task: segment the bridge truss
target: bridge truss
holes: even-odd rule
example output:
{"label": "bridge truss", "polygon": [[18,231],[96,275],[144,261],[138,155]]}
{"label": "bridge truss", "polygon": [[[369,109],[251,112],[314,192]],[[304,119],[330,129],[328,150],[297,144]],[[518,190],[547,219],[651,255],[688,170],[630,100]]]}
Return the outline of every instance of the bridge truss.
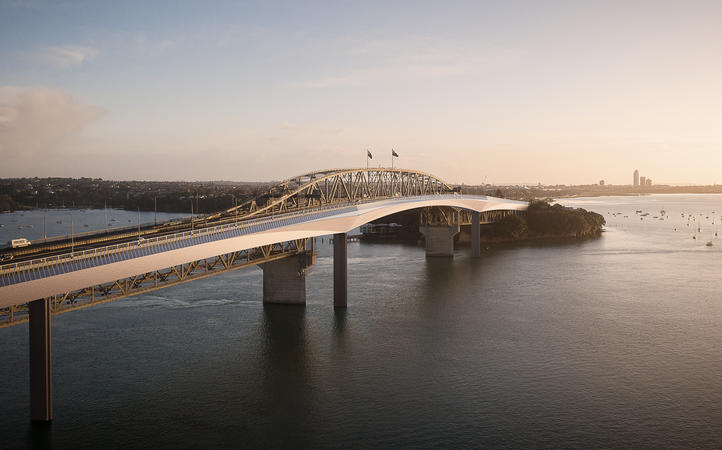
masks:
{"label": "bridge truss", "polygon": [[[304,272],[313,264],[313,239],[309,238],[273,244],[216,256],[212,258],[198,260],[159,270],[121,279],[108,283],[90,286],[80,289],[57,294],[49,298],[52,314],[64,313],[100,304],[215,275],[255,265],[259,265],[281,259],[295,256],[299,257],[299,275]],[[29,320],[29,308],[27,303],[0,309],[0,328],[24,323]]]}
{"label": "bridge truss", "polygon": [[[314,172],[295,177],[273,186],[256,197],[228,210],[191,220],[171,221],[123,234],[113,234],[112,239],[153,239],[158,236],[167,236],[171,233],[186,233],[193,230],[201,231],[231,223],[237,226],[258,221],[275,220],[274,215],[301,214],[308,210],[393,198],[449,194],[459,191],[432,175],[419,171],[385,168],[339,169]],[[313,255],[313,250],[308,250],[309,238],[238,251],[138,275],[104,284],[89,286],[74,291],[59,293],[50,298],[53,314],[66,312],[241,268],[299,255]],[[421,209],[421,225],[471,224],[471,212],[465,209],[448,207],[433,207]],[[28,321],[28,303],[0,308],[0,328]],[[103,248],[109,238],[101,232],[93,235],[84,234],[75,236],[74,245]],[[498,220],[512,211],[491,211],[481,213],[482,224]],[[52,244],[52,250],[62,251],[66,254],[52,257],[61,259],[71,253],[71,239]],[[0,273],[16,270],[0,266]]]}
{"label": "bridge truss", "polygon": [[255,198],[223,212],[208,216],[208,220],[231,216],[246,218],[283,213],[341,203],[351,203],[365,200],[453,193],[457,191],[441,180],[427,173],[412,170],[383,168],[369,168],[367,169],[339,169],[309,173],[285,181],[270,188]]}
{"label": "bridge truss", "polygon": [[[420,225],[425,226],[440,226],[469,225],[472,223],[472,211],[461,208],[442,206],[436,206],[434,207],[428,207],[420,209]],[[511,210],[493,210],[480,212],[480,223],[492,223],[498,221],[507,216],[513,214],[523,214],[525,211]]]}
{"label": "bridge truss", "polygon": [[[504,213],[486,212],[470,214],[464,207],[475,210],[505,206],[499,199],[478,198],[468,199],[455,195],[458,191],[434,176],[418,171],[379,168],[375,169],[345,169],[314,172],[290,179],[270,188],[255,198],[225,211],[203,217],[138,227],[137,234],[128,229],[113,233],[103,232],[78,235],[46,242],[34,242],[25,250],[4,254],[15,260],[12,264],[0,265],[0,328],[29,322],[30,415],[33,421],[52,421],[52,355],[51,322],[54,315],[164,288],[250,266],[286,259],[286,263],[264,266],[264,301],[266,301],[266,275],[268,280],[269,301],[305,298],[305,281],[293,277],[302,277],[315,260],[313,236],[334,232],[334,239],[342,238],[342,245],[334,245],[334,306],[347,307],[347,265],[346,232],[363,221],[373,220],[384,209],[364,203],[393,199],[385,202],[387,213],[429,205],[455,205],[422,208],[420,220],[423,225],[458,225],[473,222],[472,229],[478,245],[479,219],[488,222],[503,217]],[[450,247],[453,254],[453,234],[436,229],[445,240],[436,247]],[[276,282],[279,294],[273,299],[273,286]],[[505,205],[510,209],[519,209],[518,203]],[[304,289],[289,291],[288,286]]]}

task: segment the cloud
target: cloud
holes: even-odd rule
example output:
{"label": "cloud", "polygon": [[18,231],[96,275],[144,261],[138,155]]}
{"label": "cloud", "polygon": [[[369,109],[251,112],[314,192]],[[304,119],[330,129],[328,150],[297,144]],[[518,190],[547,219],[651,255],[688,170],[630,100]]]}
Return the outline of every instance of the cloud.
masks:
{"label": "cloud", "polygon": [[0,86],[0,157],[7,159],[29,157],[37,157],[53,153],[59,145],[78,135],[86,126],[99,118],[105,111],[101,108],[84,104],[68,94],[60,91],[44,88],[25,89],[16,87]]}
{"label": "cloud", "polygon": [[458,76],[468,73],[468,69],[462,65],[450,64],[433,65],[423,64],[395,67],[380,67],[368,69],[361,69],[342,74],[294,83],[291,87],[307,88],[354,87],[371,84],[376,82],[399,81],[403,82],[411,80],[430,80]]}
{"label": "cloud", "polygon": [[2,6],[16,8],[23,8],[36,10],[46,6],[50,5],[50,2],[43,0],[5,0],[2,2]]}
{"label": "cloud", "polygon": [[39,59],[44,63],[59,68],[67,68],[90,60],[96,57],[99,53],[98,49],[90,47],[67,45],[58,47],[51,47],[44,49],[39,55]]}
{"label": "cloud", "polygon": [[407,82],[413,80],[428,81],[466,75],[472,71],[470,63],[474,58],[466,52],[460,50],[444,40],[425,37],[411,37],[383,40],[385,39],[351,43],[340,52],[339,60],[353,61],[351,70],[347,66],[344,70],[293,83],[293,87],[314,89],[340,87],[354,87],[385,82]]}
{"label": "cloud", "polygon": [[[365,40],[353,40],[345,42],[341,49],[330,49],[327,53],[334,55],[338,63],[320,64],[326,72],[289,84],[293,88],[317,89],[343,87],[355,87],[386,83],[404,83],[416,81],[425,82],[450,79],[486,73],[490,69],[509,66],[522,59],[523,54],[516,50],[488,43],[477,43],[473,45],[461,46],[456,42],[441,38],[425,36],[408,36],[389,39]],[[324,61],[330,59],[324,55]]]}
{"label": "cloud", "polygon": [[301,126],[293,122],[283,122],[280,124],[280,128],[285,131],[295,131],[301,129]]}
{"label": "cloud", "polygon": [[321,133],[330,134],[340,134],[348,132],[349,130],[340,127],[318,126],[314,126],[304,125],[293,122],[284,121],[280,123],[280,129],[282,132],[298,134],[299,133],[306,133],[317,134]]}
{"label": "cloud", "polygon": [[150,38],[143,34],[138,34],[128,38],[130,39],[130,43],[136,54],[145,57],[157,55],[170,49],[178,45],[179,42],[182,42],[182,39],[160,39]]}

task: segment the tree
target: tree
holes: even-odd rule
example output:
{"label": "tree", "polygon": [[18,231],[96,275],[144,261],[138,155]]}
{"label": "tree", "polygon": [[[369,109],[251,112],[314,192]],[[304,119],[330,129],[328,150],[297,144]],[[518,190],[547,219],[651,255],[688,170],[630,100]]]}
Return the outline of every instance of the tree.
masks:
{"label": "tree", "polygon": [[527,237],[528,233],[528,228],[526,220],[521,215],[513,214],[505,217],[496,224],[496,233],[500,238],[523,239]]}
{"label": "tree", "polygon": [[12,198],[7,194],[0,194],[0,211],[12,210],[16,210],[16,205]]}

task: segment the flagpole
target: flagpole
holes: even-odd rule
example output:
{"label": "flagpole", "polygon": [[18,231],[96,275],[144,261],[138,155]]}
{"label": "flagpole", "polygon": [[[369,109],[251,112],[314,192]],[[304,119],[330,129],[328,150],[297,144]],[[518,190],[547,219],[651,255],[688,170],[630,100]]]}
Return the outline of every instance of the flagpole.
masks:
{"label": "flagpole", "polygon": [[367,172],[369,169],[369,160],[372,159],[373,159],[373,157],[369,149],[367,149]]}

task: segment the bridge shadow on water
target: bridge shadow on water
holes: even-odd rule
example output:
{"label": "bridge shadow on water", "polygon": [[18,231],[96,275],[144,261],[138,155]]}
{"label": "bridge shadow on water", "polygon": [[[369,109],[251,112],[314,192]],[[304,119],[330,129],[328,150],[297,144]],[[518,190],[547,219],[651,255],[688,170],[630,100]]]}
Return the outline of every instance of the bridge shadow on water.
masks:
{"label": "bridge shadow on water", "polygon": [[28,448],[33,449],[53,449],[52,438],[52,423],[33,422],[29,425],[27,439]]}
{"label": "bridge shadow on water", "polygon": [[566,238],[562,237],[529,239],[515,242],[487,243],[483,242],[481,243],[482,249],[497,250],[523,248],[563,248],[580,247],[587,243],[601,239],[602,235],[600,234],[599,236],[595,236],[583,238]]}
{"label": "bridge shadow on water", "polygon": [[477,286],[483,283],[484,279],[487,275],[487,269],[493,266],[502,253],[500,248],[490,248],[483,251],[481,257],[471,257],[469,248],[455,251],[455,257],[427,257],[424,263],[424,275],[421,280],[430,300],[438,299],[441,303],[452,300],[446,297],[449,292],[457,290],[462,286]]}
{"label": "bridge shadow on water", "polygon": [[345,336],[346,329],[347,323],[347,308],[335,308],[334,311],[334,328],[333,326],[334,337],[342,341]]}
{"label": "bridge shadow on water", "polygon": [[258,369],[263,380],[260,391],[254,398],[255,405],[245,405],[253,410],[256,415],[265,418],[249,431],[246,442],[251,446],[253,442],[267,446],[282,448],[291,447],[299,442],[313,443],[313,431],[309,414],[317,400],[314,390],[317,385],[313,371],[316,349],[313,348],[312,324],[307,316],[307,307],[302,305],[285,305],[263,304],[261,356],[263,355]]}

